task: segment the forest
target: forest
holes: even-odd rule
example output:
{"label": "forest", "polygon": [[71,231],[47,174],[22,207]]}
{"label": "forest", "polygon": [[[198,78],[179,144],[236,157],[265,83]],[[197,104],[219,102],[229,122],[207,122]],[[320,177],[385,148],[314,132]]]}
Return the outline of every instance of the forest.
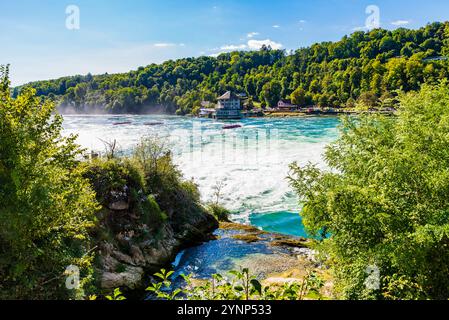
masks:
{"label": "forest", "polygon": [[238,51],[222,54],[217,57],[204,56],[167,61],[161,64],[152,64],[124,74],[82,75],[66,77],[54,80],[34,82],[13,89],[13,96],[17,97],[24,88],[33,87],[38,95],[55,102],[61,112],[89,113],[93,112],[142,114],[160,112],[182,115],[198,113],[202,101],[214,101],[222,93],[229,90],[247,95],[249,101],[248,108],[256,106],[271,107],[280,99],[290,98],[293,103],[303,107],[312,106],[339,108],[350,108],[360,103],[371,108],[395,106],[398,89],[405,92],[418,90],[422,84],[434,84],[449,77],[449,22],[435,22],[417,30],[400,28],[393,31],[377,29],[367,32],[359,31],[344,37],[339,42],[323,42],[291,52],[263,47],[258,51]]}

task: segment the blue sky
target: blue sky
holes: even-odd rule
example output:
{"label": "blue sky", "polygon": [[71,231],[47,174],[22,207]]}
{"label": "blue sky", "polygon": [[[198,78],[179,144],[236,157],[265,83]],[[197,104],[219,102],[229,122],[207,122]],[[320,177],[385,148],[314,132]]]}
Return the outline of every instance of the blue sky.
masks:
{"label": "blue sky", "polygon": [[[392,29],[399,27],[418,28],[429,22],[449,20],[449,1],[445,0],[283,0],[166,0],[162,1],[142,0],[25,0],[5,1],[0,2],[0,39],[2,46],[0,53],[0,64],[10,63],[12,83],[16,85],[36,80],[40,80],[75,74],[125,72],[140,66],[175,58],[216,54],[234,49],[252,50],[260,47],[263,43],[289,50],[309,45],[316,42],[338,40],[344,35],[364,27],[368,16],[365,11],[367,5],[377,5],[380,10],[380,22],[382,27]],[[80,30],[70,30],[66,28],[66,7],[75,4],[80,10]]]}

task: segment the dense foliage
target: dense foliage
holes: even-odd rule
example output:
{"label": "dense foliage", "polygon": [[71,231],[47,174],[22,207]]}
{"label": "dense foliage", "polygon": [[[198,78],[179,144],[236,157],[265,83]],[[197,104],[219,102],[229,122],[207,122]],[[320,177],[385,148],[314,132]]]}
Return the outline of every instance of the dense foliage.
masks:
{"label": "dense foliage", "polygon": [[112,203],[122,201],[129,206],[128,212],[136,218],[134,223],[139,223],[146,226],[146,236],[151,237],[151,232],[155,232],[166,221],[167,217],[165,213],[161,210],[156,200],[148,191],[145,180],[145,174],[141,167],[137,165],[135,161],[128,159],[115,158],[113,159],[96,159],[82,163],[85,168],[84,177],[88,178],[93,188],[96,192],[97,200],[103,207],[99,215],[100,219],[98,226],[95,229],[95,239],[101,241],[114,242],[113,236],[114,232],[120,232],[120,226],[130,224],[127,219],[119,215],[111,213],[109,208]]}
{"label": "dense foliage", "polygon": [[[274,106],[280,98],[290,98],[300,106],[315,105],[327,107],[353,107],[359,98],[370,107],[382,106],[391,107],[395,90],[401,89],[405,91],[416,90],[423,83],[434,83],[449,76],[448,66],[449,44],[449,22],[430,24],[418,30],[399,29],[392,31],[378,29],[367,32],[356,32],[337,42],[324,42],[300,49],[291,54],[265,47],[259,51],[226,53],[216,57],[189,58],[166,62],[160,65],[153,64],[125,74],[65,77],[57,80],[37,82],[27,85],[35,88],[38,94],[54,99],[61,106],[77,112],[91,112],[104,111],[116,113],[142,113],[163,111],[187,114],[198,109],[202,100],[213,101],[227,90],[247,94],[251,101],[258,102],[265,106]],[[15,88],[14,95],[18,94],[24,88]]]}
{"label": "dense foliage", "polygon": [[191,180],[185,180],[180,170],[173,162],[172,153],[169,146],[164,142],[163,138],[156,136],[144,137],[136,148],[132,160],[136,162],[143,172],[146,186],[149,194],[155,198],[159,206],[168,216],[173,227],[176,232],[180,231],[185,222],[191,221],[195,217],[203,215],[207,213],[201,202],[198,186]]}
{"label": "dense foliage", "polygon": [[61,137],[62,119],[59,115],[54,115],[54,105],[47,102],[43,104],[32,89],[23,90],[17,98],[11,98],[8,77],[8,69],[3,67],[1,71],[0,100],[0,299],[47,299],[76,297],[66,289],[64,272],[69,265],[77,265],[80,269],[83,282],[89,282],[91,275],[91,256],[89,252],[88,229],[92,227],[97,206],[94,194],[78,165],[77,157],[81,151],[74,142],[75,137]]}
{"label": "dense foliage", "polygon": [[[302,281],[287,282],[282,285],[264,285],[255,277],[251,275],[249,269],[245,268],[240,270],[230,270],[226,276],[219,274],[212,275],[212,279],[205,281],[200,281],[193,279],[191,275],[179,275],[183,280],[183,285],[181,289],[173,283],[174,271],[168,271],[164,269],[154,275],[155,281],[147,289],[150,294],[150,298],[165,300],[258,300],[288,300],[293,301],[300,300],[313,299],[318,300],[327,299],[322,293],[322,289],[324,285],[324,281],[315,273],[308,273]],[[112,295],[106,296],[107,300],[125,300],[126,298],[119,289],[116,289]],[[98,298],[94,295],[93,299]]]}
{"label": "dense foliage", "polygon": [[[193,182],[183,180],[181,173],[173,163],[170,151],[157,137],[143,139],[130,157],[118,157],[115,150],[109,150],[107,157],[81,161],[85,155],[75,142],[76,136],[63,137],[61,133],[63,118],[56,113],[54,104],[37,97],[34,89],[28,88],[15,98],[11,96],[7,67],[2,67],[0,73],[0,299],[58,299],[81,298],[95,290],[101,265],[97,264],[99,255],[98,246],[101,242],[116,243],[116,234],[133,225],[141,237],[157,242],[157,238],[165,223],[170,224],[173,230],[180,231],[187,222],[191,223],[207,214],[207,209],[202,206],[197,186]],[[69,266],[79,268],[80,287],[66,287]],[[113,214],[118,210],[110,207],[114,202],[125,206],[125,214]]]}
{"label": "dense foliage", "polygon": [[[147,232],[146,236],[154,238],[164,222],[171,223],[175,230],[196,216],[208,213],[206,209],[201,203],[197,185],[190,181],[186,181],[173,161],[171,151],[158,136],[144,137],[136,147],[132,155],[128,157],[118,156],[94,159],[83,163],[84,175],[90,182],[96,193],[98,201],[106,212],[106,216],[103,217],[107,225],[108,230],[113,223],[107,222],[108,218],[115,217],[107,213],[111,203],[122,201],[129,205],[128,213],[137,218]],[[116,222],[115,227],[121,224]]]}
{"label": "dense foliage", "polygon": [[[317,235],[326,233],[330,236],[323,246],[335,267],[338,288],[343,297],[354,299],[382,298],[389,299],[449,299],[449,200],[449,85],[447,81],[435,86],[424,85],[420,92],[400,94],[400,107],[397,117],[386,117],[375,115],[346,119],[341,129],[341,139],[327,148],[326,160],[332,170],[323,172],[312,165],[304,167],[292,165],[291,182],[305,204],[302,213],[305,225],[311,233]],[[381,279],[376,286],[377,270]],[[374,286],[367,285],[372,279]]]}

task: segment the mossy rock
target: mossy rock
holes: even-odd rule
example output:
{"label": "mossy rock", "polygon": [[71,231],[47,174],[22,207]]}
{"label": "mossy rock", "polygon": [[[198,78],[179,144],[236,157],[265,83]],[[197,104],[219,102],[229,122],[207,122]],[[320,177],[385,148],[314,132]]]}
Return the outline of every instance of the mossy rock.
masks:
{"label": "mossy rock", "polygon": [[250,233],[254,233],[261,234],[265,233],[265,232],[253,226],[246,225],[229,222],[221,222],[220,224],[220,228],[224,230],[233,230],[242,231]]}
{"label": "mossy rock", "polygon": [[278,237],[278,239],[271,242],[270,243],[271,246],[283,247],[300,248],[309,248],[309,242],[307,239],[303,238],[287,238],[279,239]]}
{"label": "mossy rock", "polygon": [[233,237],[234,239],[243,241],[249,243],[254,243],[262,240],[263,239],[259,238],[258,234],[254,234],[254,233],[252,234],[244,234],[234,235]]}

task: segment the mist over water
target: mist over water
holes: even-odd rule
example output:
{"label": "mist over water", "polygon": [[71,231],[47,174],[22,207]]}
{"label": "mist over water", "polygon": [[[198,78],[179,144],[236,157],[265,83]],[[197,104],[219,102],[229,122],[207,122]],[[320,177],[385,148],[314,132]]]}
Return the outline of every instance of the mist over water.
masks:
{"label": "mist over water", "polygon": [[[204,201],[211,201],[214,197],[214,187],[219,182],[223,183],[221,203],[234,213],[233,220],[245,223],[253,223],[267,230],[303,235],[298,214],[299,208],[297,198],[287,183],[288,165],[296,161],[300,164],[315,163],[324,168],[323,154],[325,146],[337,138],[337,127],[339,120],[333,117],[320,117],[277,119],[258,118],[231,122],[243,127],[224,131],[223,126],[231,123],[212,120],[170,116],[150,115],[146,116],[138,115],[113,116],[109,115],[64,115],[64,134],[79,134],[78,143],[90,150],[101,151],[105,149],[102,140],[117,140],[122,151],[129,154],[144,135],[157,135],[173,149],[175,162],[183,173],[186,179],[192,179],[198,184]],[[114,123],[131,122],[125,125],[114,125]],[[295,222],[299,224],[297,229],[291,227]],[[294,222],[290,213],[296,213]]]}

